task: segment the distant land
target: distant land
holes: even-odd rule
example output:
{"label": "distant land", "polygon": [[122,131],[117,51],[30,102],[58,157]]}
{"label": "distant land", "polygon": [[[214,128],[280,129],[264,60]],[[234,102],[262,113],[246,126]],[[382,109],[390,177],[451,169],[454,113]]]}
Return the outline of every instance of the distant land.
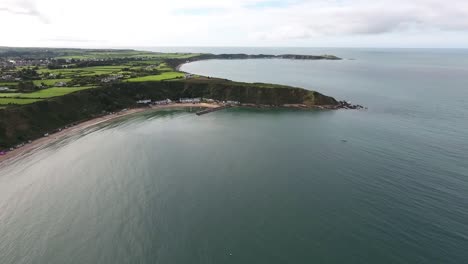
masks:
{"label": "distant land", "polygon": [[342,59],[332,55],[296,55],[292,54],[276,55],[221,54],[187,53],[163,53],[133,50],[95,49],[27,48],[0,47],[0,151],[21,146],[30,141],[74,123],[80,122],[130,108],[142,107],[141,102],[151,102],[168,99],[175,104],[181,98],[194,99],[221,105],[230,102],[240,105],[254,107],[280,107],[333,109],[344,108],[359,108],[317,92],[289,86],[259,83],[243,83],[222,79],[195,75],[179,71],[179,66],[184,63],[212,59],[286,59],[309,60],[338,60]]}

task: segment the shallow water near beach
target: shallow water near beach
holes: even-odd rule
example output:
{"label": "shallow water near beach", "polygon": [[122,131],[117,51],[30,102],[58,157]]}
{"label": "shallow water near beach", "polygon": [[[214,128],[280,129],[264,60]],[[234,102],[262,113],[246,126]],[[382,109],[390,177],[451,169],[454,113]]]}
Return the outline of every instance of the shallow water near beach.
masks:
{"label": "shallow water near beach", "polygon": [[197,116],[187,109],[150,111],[125,117],[100,125],[46,146],[9,164],[0,164],[0,263],[344,263],[464,263],[468,258],[468,70],[468,51],[463,50],[249,49],[214,49],[210,52],[285,53],[332,54],[356,60],[328,61],[253,60],[204,61],[183,65],[182,71],[242,81],[271,82],[303,87],[367,106],[367,111],[338,110],[334,111],[264,110],[238,108]]}

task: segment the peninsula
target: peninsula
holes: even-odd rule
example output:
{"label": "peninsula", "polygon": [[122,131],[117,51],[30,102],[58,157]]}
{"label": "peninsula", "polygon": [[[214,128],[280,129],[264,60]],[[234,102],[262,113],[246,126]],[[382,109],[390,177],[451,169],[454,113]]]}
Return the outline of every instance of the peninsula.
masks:
{"label": "peninsula", "polygon": [[129,50],[63,49],[41,48],[0,48],[0,155],[13,148],[22,146],[30,141],[60,130],[67,126],[130,108],[142,108],[141,102],[168,100],[175,103],[182,98],[198,98],[211,103],[224,104],[229,101],[243,106],[258,107],[282,107],[331,109],[354,107],[317,92],[289,86],[259,83],[241,83],[228,80],[195,75],[179,71],[178,66],[187,62],[212,59],[289,59],[312,60],[339,60],[340,58],[330,55],[316,56],[287,54],[283,55],[213,54],[181,53],[163,53]]}

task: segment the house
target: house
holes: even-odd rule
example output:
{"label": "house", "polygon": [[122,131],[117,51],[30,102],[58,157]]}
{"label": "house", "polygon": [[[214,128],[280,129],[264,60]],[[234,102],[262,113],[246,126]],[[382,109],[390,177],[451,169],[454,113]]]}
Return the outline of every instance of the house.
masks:
{"label": "house", "polygon": [[181,103],[199,103],[201,102],[201,98],[180,98],[179,101]]}
{"label": "house", "polygon": [[172,103],[172,100],[168,99],[164,100],[158,101],[153,102],[154,105],[167,105]]}
{"label": "house", "polygon": [[1,78],[4,80],[12,80],[13,79],[12,75],[3,75]]}
{"label": "house", "polygon": [[187,73],[186,75],[185,73],[185,79],[189,79],[194,77],[194,75],[192,74]]}
{"label": "house", "polygon": [[203,98],[203,102],[204,101],[208,103],[213,103],[217,102],[213,99]]}
{"label": "house", "polygon": [[0,87],[0,91],[9,91],[9,88],[7,87]]}
{"label": "house", "polygon": [[238,105],[241,103],[238,101],[226,101],[226,104],[231,105]]}
{"label": "house", "polygon": [[56,81],[55,86],[59,87],[63,87],[67,85],[67,83],[65,82],[57,82]]}
{"label": "house", "polygon": [[147,100],[141,100],[137,101],[137,104],[150,104],[151,102],[151,100],[149,99],[145,99]]}

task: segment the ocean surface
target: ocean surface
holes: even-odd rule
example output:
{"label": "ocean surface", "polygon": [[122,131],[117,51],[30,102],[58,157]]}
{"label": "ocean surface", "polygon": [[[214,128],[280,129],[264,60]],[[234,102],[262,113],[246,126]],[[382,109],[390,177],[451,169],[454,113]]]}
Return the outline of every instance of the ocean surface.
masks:
{"label": "ocean surface", "polygon": [[231,53],[266,53],[333,54],[346,59],[341,61],[258,60],[214,60],[185,64],[182,70],[198,74],[251,82],[270,82],[302,87],[367,106],[368,110],[311,111],[234,109],[198,116],[186,109],[156,111],[137,114],[94,127],[82,133],[51,144],[7,164],[0,164],[0,264],[30,263],[47,264],[82,263],[428,263],[468,263],[468,50],[383,49],[179,48],[151,48],[156,51]]}

